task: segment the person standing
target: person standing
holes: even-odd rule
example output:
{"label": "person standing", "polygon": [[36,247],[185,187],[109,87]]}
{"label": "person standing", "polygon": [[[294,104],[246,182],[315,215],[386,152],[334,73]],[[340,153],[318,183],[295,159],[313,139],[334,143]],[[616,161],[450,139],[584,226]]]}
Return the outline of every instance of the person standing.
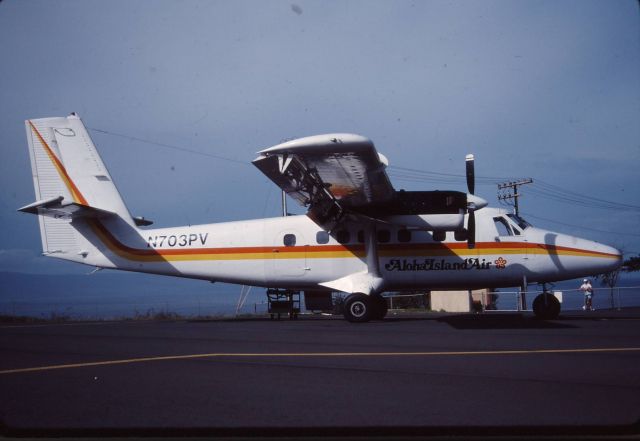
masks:
{"label": "person standing", "polygon": [[594,310],[592,306],[593,294],[593,288],[591,282],[587,279],[583,279],[583,282],[579,289],[583,292],[584,296],[584,301],[583,310],[587,310],[592,311]]}

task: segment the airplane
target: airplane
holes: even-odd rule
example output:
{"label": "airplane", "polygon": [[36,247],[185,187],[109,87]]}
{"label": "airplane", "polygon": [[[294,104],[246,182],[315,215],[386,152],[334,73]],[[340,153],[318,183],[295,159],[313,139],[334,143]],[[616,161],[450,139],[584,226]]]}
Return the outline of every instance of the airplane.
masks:
{"label": "airplane", "polygon": [[[475,195],[474,156],[465,157],[468,193],[456,191],[407,191],[394,189],[387,174],[388,159],[377,151],[372,141],[364,136],[346,133],[323,134],[294,139],[260,151],[252,163],[289,196],[307,209],[306,214],[269,218],[166,228],[148,228],[153,222],[130,214],[80,117],[74,112],[68,116],[25,120],[25,126],[37,201],[18,210],[38,215],[44,256],[105,268],[190,278],[277,289],[322,293],[345,292],[344,318],[355,323],[383,319],[388,312],[383,292],[434,289],[466,289],[511,287],[565,280],[612,271],[621,265],[621,251],[600,243],[535,227],[520,217],[503,209],[487,207],[487,201]],[[536,318],[557,319],[561,303],[546,290],[531,303]]]}

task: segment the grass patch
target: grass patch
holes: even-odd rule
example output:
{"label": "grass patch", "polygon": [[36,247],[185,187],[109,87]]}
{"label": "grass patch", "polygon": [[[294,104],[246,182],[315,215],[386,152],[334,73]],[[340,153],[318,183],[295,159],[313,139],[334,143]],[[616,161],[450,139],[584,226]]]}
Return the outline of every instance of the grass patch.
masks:
{"label": "grass patch", "polygon": [[0,323],[9,324],[30,324],[45,323],[50,320],[43,318],[32,317],[26,316],[8,315],[0,314]]}
{"label": "grass patch", "polygon": [[237,315],[220,314],[208,315],[182,315],[178,313],[166,310],[160,310],[150,309],[145,312],[135,310],[132,316],[106,317],[88,317],[74,316],[67,314],[54,312],[47,316],[43,315],[39,317],[5,314],[0,314],[0,324],[45,324],[68,323],[97,322],[145,321],[210,321],[219,320],[250,319],[269,317],[269,314],[259,313],[255,314],[249,313],[245,313]]}

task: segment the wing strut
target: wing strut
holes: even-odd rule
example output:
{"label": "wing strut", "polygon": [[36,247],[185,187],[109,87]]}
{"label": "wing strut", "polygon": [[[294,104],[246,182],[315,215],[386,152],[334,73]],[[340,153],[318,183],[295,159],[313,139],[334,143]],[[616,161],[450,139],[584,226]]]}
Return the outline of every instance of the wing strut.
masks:
{"label": "wing strut", "polygon": [[364,240],[365,246],[365,262],[368,268],[360,272],[353,273],[339,279],[318,284],[335,290],[353,294],[357,293],[367,295],[380,294],[384,288],[384,281],[380,274],[379,263],[376,222],[373,220],[366,220],[364,231],[365,236]]}
{"label": "wing strut", "polygon": [[368,272],[372,277],[380,278],[379,261],[378,255],[377,232],[376,223],[373,221],[368,221],[364,231],[365,237],[365,245],[366,261]]}

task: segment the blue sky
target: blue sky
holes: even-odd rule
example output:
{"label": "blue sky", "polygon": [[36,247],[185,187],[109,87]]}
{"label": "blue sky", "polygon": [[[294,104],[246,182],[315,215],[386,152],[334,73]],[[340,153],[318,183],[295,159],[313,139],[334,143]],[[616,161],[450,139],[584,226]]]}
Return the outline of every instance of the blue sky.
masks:
{"label": "blue sky", "polygon": [[[36,217],[15,211],[34,200],[24,126],[24,119],[66,115],[74,110],[81,115],[131,212],[154,220],[157,227],[277,216],[280,210],[278,189],[250,164],[258,151],[288,138],[331,132],[351,132],[370,137],[391,162],[390,174],[396,188],[465,190],[463,174],[465,153],[476,154],[477,193],[498,206],[496,183],[503,179],[531,177],[535,183],[522,188],[521,211],[534,225],[607,243],[631,254],[640,253],[640,177],[640,29],[638,1],[592,1],[338,1],[3,1],[0,7],[0,271],[83,274],[88,268],[42,258]],[[615,203],[604,210],[592,198]],[[303,212],[290,201],[291,211]]]}

